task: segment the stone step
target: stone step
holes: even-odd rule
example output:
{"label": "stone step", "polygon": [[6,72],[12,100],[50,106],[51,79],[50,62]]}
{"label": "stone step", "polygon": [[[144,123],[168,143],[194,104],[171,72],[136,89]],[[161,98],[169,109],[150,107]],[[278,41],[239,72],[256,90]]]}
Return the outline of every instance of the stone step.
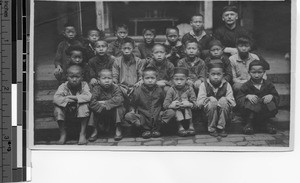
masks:
{"label": "stone step", "polygon": [[[43,90],[41,91],[36,91],[35,100],[35,116],[38,117],[43,117],[52,116],[53,114],[53,103],[52,103],[55,90]],[[275,84],[275,86],[277,90],[280,95],[280,102],[279,106],[282,107],[286,107],[288,108],[290,104],[290,88],[288,84]]]}
{"label": "stone step", "polygon": [[[35,140],[40,141],[53,141],[58,140],[59,135],[58,124],[54,121],[53,117],[47,117],[45,118],[36,118],[34,131],[35,133]],[[286,110],[279,110],[279,112],[276,117],[276,118],[273,122],[277,127],[278,130],[290,130],[290,112]],[[231,123],[227,125],[227,130],[229,134],[241,134],[244,125],[239,117],[234,117]],[[162,134],[165,136],[172,136],[176,135],[177,129],[173,122],[172,124],[162,129]],[[207,125],[203,122],[194,122],[195,129],[197,134],[207,134]],[[123,127],[124,137],[137,137],[138,133],[134,128]],[[73,130],[72,136],[74,136],[70,138],[75,138],[78,136],[79,124],[75,123],[71,130]],[[103,135],[103,137],[113,137],[113,131],[107,135]],[[91,128],[88,128],[88,133],[87,131],[88,137],[91,133]],[[266,132],[258,131],[258,133],[264,133]]]}

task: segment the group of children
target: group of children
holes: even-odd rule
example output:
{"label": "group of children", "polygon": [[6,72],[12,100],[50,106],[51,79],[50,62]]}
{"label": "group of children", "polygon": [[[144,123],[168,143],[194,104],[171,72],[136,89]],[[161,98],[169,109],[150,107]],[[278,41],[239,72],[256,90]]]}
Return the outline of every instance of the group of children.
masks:
{"label": "group of children", "polygon": [[[132,38],[128,37],[128,29],[126,25],[118,25],[116,31],[117,40],[110,43],[104,40],[103,33],[96,28],[89,30],[86,40],[82,41],[77,36],[74,25],[66,25],[63,34],[66,39],[59,44],[55,60],[55,76],[61,84],[54,96],[54,115],[59,126],[60,132],[59,144],[65,144],[67,134],[65,124],[80,120],[81,126],[80,135],[78,144],[85,144],[89,141],[97,140],[99,132],[107,132],[111,129],[115,130],[114,140],[123,139],[122,126],[134,126],[138,128],[143,138],[155,138],[161,136],[161,127],[168,128],[169,123],[176,122],[179,136],[188,136],[196,134],[193,124],[193,112],[204,112],[203,118],[207,121],[207,129],[210,135],[223,137],[227,136],[226,126],[231,120],[233,108],[239,112],[244,119],[246,124],[243,131],[246,134],[253,134],[255,121],[265,122],[265,128],[270,133],[276,133],[276,129],[270,122],[270,118],[275,117],[277,112],[279,96],[273,84],[266,80],[266,63],[259,60],[258,56],[250,52],[251,48],[251,39],[246,36],[236,38],[236,46],[238,53],[228,57],[224,52],[224,47],[220,41],[202,31],[203,27],[203,16],[198,14],[191,17],[192,34],[200,34],[201,40],[197,36],[185,35],[180,41],[178,28],[172,27],[166,29],[166,42],[162,44],[155,43],[156,33],[154,29],[143,29],[144,42],[136,46]],[[86,136],[86,129],[87,125],[93,126],[93,132],[87,140]]]}

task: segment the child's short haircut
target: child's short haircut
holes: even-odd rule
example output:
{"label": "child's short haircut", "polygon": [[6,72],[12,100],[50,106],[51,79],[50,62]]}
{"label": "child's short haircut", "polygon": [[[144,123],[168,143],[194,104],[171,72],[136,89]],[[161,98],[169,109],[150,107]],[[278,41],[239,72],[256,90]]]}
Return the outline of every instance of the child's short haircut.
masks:
{"label": "child's short haircut", "polygon": [[81,74],[83,74],[83,70],[81,66],[77,65],[70,65],[67,69],[67,74],[69,74],[70,70],[74,69],[80,71]]}
{"label": "child's short haircut", "polygon": [[250,37],[245,35],[238,37],[236,41],[236,45],[240,45],[249,44],[251,46],[252,45],[252,41]]}
{"label": "child's short haircut", "polygon": [[97,31],[99,34],[100,40],[102,37],[102,40],[105,36],[104,32],[101,30],[100,30],[96,27],[91,27],[87,30],[86,35],[87,37],[89,35],[91,31]]}
{"label": "child's short haircut", "polygon": [[154,45],[152,49],[152,53],[156,47],[162,47],[166,53],[166,49],[164,45],[159,43],[158,43]]}
{"label": "child's short haircut", "polygon": [[224,47],[220,41],[218,40],[213,40],[209,42],[209,49],[210,49],[214,46],[218,46],[222,48],[224,48]]}
{"label": "child's short haircut", "polygon": [[158,72],[156,68],[151,66],[147,67],[146,66],[143,70],[142,75],[144,78],[145,73],[150,71],[155,72],[156,77],[158,74]]}
{"label": "child's short haircut", "polygon": [[183,67],[176,67],[174,68],[174,72],[173,76],[176,74],[184,74],[187,78],[189,75],[189,70]]}
{"label": "child's short haircut", "polygon": [[203,14],[199,13],[192,15],[190,21],[192,22],[194,17],[199,17],[197,16],[202,17],[203,20],[204,18]]}
{"label": "child's short haircut", "polygon": [[222,60],[218,59],[213,59],[212,62],[214,63],[209,63],[207,67],[208,68],[208,72],[210,72],[211,69],[216,68],[221,68],[223,71],[224,73],[225,68],[223,62],[222,64]]}
{"label": "child's short haircut", "polygon": [[80,51],[84,57],[86,51],[84,47],[80,44],[74,44],[76,45],[72,45],[68,47],[65,51],[66,55],[71,56],[72,51]]}
{"label": "child's short haircut", "polygon": [[149,31],[153,33],[155,37],[156,35],[156,30],[153,28],[145,28],[144,30],[143,28],[142,35],[143,35],[147,32],[145,31]]}
{"label": "child's short haircut", "polygon": [[116,32],[118,29],[123,28],[128,31],[128,26],[125,24],[119,24],[117,25],[116,26],[116,30],[115,28]]}
{"label": "child's short haircut", "polygon": [[72,23],[68,22],[64,24],[64,28],[69,27],[74,27],[76,29],[75,25]]}
{"label": "child's short haircut", "polygon": [[122,43],[122,46],[127,43],[130,43],[132,45],[133,49],[135,45],[134,40],[128,37],[124,38],[124,39]]}
{"label": "child's short haircut", "polygon": [[98,73],[98,77],[100,77],[103,72],[110,72],[112,75],[112,70],[108,69],[101,69]]}
{"label": "child's short haircut", "polygon": [[174,27],[168,27],[166,30],[166,35],[168,35],[168,31],[171,30],[176,30],[178,35],[179,35],[179,29],[177,27],[173,26]]}
{"label": "child's short haircut", "polygon": [[198,51],[200,49],[198,43],[197,44],[196,40],[187,40],[185,43],[185,48],[186,48],[188,44],[195,43],[197,45]]}
{"label": "child's short haircut", "polygon": [[93,48],[95,48],[98,42],[104,42],[107,47],[108,45],[108,44],[106,40],[97,40],[93,46],[95,47]]}
{"label": "child's short haircut", "polygon": [[249,65],[249,72],[253,66],[260,66],[264,69],[262,70],[265,70],[265,65],[262,61],[258,60],[253,60]]}

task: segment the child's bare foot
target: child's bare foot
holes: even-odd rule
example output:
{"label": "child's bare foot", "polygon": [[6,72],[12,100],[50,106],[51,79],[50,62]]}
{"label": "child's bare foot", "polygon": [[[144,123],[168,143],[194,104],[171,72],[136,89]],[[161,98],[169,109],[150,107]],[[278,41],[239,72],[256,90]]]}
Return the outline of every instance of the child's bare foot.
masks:
{"label": "child's bare foot", "polygon": [[57,143],[58,145],[62,145],[66,143],[66,133],[62,134],[61,134],[60,138]]}
{"label": "child's bare foot", "polygon": [[121,140],[123,138],[121,128],[120,126],[117,126],[116,129],[114,140],[117,141]]}
{"label": "child's bare foot", "polygon": [[89,138],[88,141],[93,142],[97,140],[98,132],[97,128],[96,127],[93,132]]}
{"label": "child's bare foot", "polygon": [[196,134],[195,131],[194,127],[190,127],[187,131],[188,135],[194,136]]}
{"label": "child's bare foot", "polygon": [[87,144],[87,142],[86,135],[84,134],[80,134],[79,141],[78,140],[78,145],[83,145]]}

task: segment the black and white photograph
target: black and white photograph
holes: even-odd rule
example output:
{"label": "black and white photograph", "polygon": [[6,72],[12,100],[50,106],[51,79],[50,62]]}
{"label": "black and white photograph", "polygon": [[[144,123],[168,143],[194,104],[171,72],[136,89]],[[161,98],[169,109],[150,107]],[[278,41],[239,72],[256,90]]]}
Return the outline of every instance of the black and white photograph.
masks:
{"label": "black and white photograph", "polygon": [[289,0],[281,1],[53,1],[34,0],[32,4],[31,31],[31,79],[33,83],[29,89],[34,92],[32,100],[31,130],[32,148],[87,150],[91,149],[112,150],[205,151],[209,150],[226,151],[289,151],[293,149],[294,122],[292,117],[294,110],[292,93],[294,81],[293,75],[295,60],[292,56],[295,49],[292,44],[295,34],[291,31],[293,2]]}

